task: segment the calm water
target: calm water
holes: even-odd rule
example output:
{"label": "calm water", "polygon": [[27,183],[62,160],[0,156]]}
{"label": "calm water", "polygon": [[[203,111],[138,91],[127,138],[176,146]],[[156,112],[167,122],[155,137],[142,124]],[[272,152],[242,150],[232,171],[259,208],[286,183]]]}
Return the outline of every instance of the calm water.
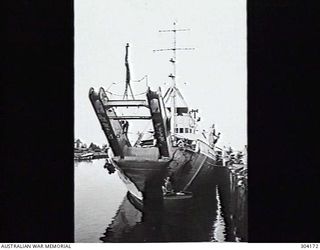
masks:
{"label": "calm water", "polygon": [[117,173],[111,174],[104,167],[105,159],[88,162],[75,162],[75,242],[179,242],[202,241],[207,242],[242,241],[246,241],[246,214],[243,206],[243,202],[239,203],[239,200],[247,197],[242,196],[235,199],[235,190],[232,184],[232,178],[227,177],[228,181],[220,185],[215,185],[209,188],[213,191],[208,196],[199,198],[186,206],[182,206],[170,211],[157,211],[156,207],[149,210],[143,213],[136,209],[130,202],[127,197],[127,190],[125,186],[119,178]]}

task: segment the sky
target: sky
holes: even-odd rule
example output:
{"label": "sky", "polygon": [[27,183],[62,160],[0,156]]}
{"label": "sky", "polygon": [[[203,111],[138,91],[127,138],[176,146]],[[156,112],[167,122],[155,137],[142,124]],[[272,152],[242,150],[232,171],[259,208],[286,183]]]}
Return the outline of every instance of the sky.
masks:
{"label": "sky", "polygon": [[[177,52],[177,85],[190,108],[198,109],[201,117],[200,127],[207,130],[214,122],[217,132],[221,132],[221,137],[217,146],[230,146],[235,149],[242,149],[247,143],[247,51],[246,0],[132,0],[76,0],[75,5],[75,82],[74,118],[75,136],[88,144],[92,142],[99,145],[106,144],[106,139],[88,97],[89,88],[94,87],[97,91],[101,86],[115,93],[123,94],[125,84],[125,44],[130,43],[129,60],[131,76],[131,80],[139,80],[148,74],[148,82],[151,89],[155,90],[160,86],[163,93],[170,84],[168,76],[173,70],[169,60],[172,56],[172,52],[153,52],[154,49],[167,48],[173,47],[173,34],[159,32],[160,29],[173,29],[173,22],[177,22],[177,28],[191,30],[177,33],[177,47],[190,47],[196,50]],[[131,83],[134,93],[140,93],[146,90],[145,81]]]}

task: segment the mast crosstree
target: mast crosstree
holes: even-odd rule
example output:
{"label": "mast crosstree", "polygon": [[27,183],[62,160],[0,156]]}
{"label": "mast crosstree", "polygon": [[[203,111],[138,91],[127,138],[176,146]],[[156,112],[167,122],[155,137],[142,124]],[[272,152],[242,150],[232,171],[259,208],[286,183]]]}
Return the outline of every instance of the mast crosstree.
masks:
{"label": "mast crosstree", "polygon": [[177,45],[177,32],[184,31],[190,31],[190,29],[177,29],[176,26],[176,22],[174,22],[173,25],[173,29],[165,30],[159,30],[159,32],[173,32],[173,47],[171,48],[156,49],[152,51],[154,52],[171,51],[173,51],[173,56],[169,61],[172,63],[173,67],[173,72],[169,76],[172,80],[172,84],[167,93],[169,93],[169,99],[171,96],[171,134],[173,135],[175,134],[176,120],[175,122],[176,110],[176,94],[177,90],[176,85],[176,68],[177,56],[176,54],[177,50],[193,50],[196,48],[178,48]]}

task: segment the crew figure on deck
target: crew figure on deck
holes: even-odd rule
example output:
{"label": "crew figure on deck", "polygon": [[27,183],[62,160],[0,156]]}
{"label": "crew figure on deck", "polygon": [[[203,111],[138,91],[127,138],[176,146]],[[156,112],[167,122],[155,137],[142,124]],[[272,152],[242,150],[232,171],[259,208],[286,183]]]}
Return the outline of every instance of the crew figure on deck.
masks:
{"label": "crew figure on deck", "polygon": [[211,127],[211,130],[209,136],[209,143],[211,147],[215,147],[214,146],[217,142],[219,140],[221,132],[220,134],[220,132],[216,135],[215,125],[214,123]]}
{"label": "crew figure on deck", "polygon": [[125,120],[124,120],[120,122],[122,123],[121,124],[123,131],[124,134],[127,134],[129,125],[129,122]]}

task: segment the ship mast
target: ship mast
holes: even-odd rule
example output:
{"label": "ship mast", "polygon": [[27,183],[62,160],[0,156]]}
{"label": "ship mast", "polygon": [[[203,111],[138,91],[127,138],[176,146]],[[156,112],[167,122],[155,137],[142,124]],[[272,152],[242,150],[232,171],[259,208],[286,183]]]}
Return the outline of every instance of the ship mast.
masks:
{"label": "ship mast", "polygon": [[177,42],[176,33],[179,31],[188,31],[191,29],[176,29],[176,22],[174,22],[173,25],[173,29],[169,30],[159,30],[159,32],[173,32],[173,47],[169,48],[153,50],[154,52],[161,51],[166,51],[170,50],[173,51],[173,56],[170,60],[173,66],[173,72],[168,76],[172,79],[172,83],[168,93],[170,93],[171,101],[171,125],[170,123],[171,129],[171,134],[175,136],[176,118],[176,90],[177,92],[176,83],[176,64],[177,60],[176,53],[177,50],[194,50],[194,48],[177,48],[176,46]]}
{"label": "ship mast", "polygon": [[125,64],[126,68],[126,82],[125,89],[123,97],[124,100],[128,100],[128,89],[129,89],[133,100],[135,99],[133,93],[130,83],[130,78],[131,80],[130,74],[130,70],[128,60],[128,53],[129,43],[127,43],[126,46]]}

